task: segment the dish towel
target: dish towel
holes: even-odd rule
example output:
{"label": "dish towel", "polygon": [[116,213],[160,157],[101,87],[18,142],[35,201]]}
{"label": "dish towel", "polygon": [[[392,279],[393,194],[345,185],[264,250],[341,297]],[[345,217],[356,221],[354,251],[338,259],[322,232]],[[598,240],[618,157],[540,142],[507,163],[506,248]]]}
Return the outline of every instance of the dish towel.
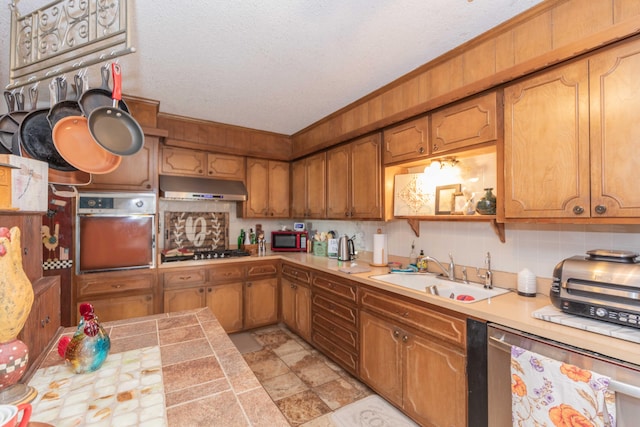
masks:
{"label": "dish towel", "polygon": [[584,427],[615,427],[615,393],[609,390],[609,378],[585,369],[548,358],[513,345],[511,351],[511,370],[512,416],[514,427],[536,426],[559,427],[579,426]]}

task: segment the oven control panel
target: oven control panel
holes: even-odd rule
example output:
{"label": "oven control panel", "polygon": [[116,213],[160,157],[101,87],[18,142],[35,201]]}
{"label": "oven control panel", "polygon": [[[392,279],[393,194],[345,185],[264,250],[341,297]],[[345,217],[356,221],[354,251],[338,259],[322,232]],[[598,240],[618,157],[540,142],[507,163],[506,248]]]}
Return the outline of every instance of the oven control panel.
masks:
{"label": "oven control panel", "polygon": [[80,215],[85,214],[104,215],[102,214],[115,215],[148,214],[154,214],[156,210],[156,197],[154,193],[108,193],[80,193],[78,197],[77,212]]}

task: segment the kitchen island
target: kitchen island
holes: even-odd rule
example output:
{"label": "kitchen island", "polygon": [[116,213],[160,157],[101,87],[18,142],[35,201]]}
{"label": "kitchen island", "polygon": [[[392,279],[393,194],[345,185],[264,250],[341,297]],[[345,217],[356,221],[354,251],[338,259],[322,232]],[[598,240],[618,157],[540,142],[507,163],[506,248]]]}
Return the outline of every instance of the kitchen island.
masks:
{"label": "kitchen island", "polygon": [[[263,388],[213,314],[207,308],[104,323],[103,325],[111,339],[111,350],[105,364],[95,372],[87,374],[73,374],[53,347],[28,382],[38,390],[31,421],[45,422],[60,427],[81,425],[90,426],[184,426],[207,425],[242,426],[289,426],[288,422]],[[76,328],[67,328],[62,334],[72,334]]]}

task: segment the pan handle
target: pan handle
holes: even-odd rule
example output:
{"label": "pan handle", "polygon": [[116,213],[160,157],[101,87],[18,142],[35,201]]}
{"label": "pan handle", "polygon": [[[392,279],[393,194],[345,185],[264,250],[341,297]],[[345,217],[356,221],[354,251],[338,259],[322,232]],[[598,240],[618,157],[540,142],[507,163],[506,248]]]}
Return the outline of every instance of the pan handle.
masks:
{"label": "pan handle", "polygon": [[24,94],[21,88],[21,90],[15,93],[15,97],[16,107],[17,111],[24,111],[24,103],[25,97],[24,99]]}
{"label": "pan handle", "polygon": [[5,100],[7,104],[8,113],[12,113],[14,110],[14,106],[15,96],[13,92],[6,90],[5,89],[4,94]]}
{"label": "pan handle", "polygon": [[112,98],[114,101],[113,105],[115,109],[118,105],[118,101],[120,101],[122,97],[121,78],[121,68],[119,64],[114,62],[112,65],[113,85]]}
{"label": "pan handle", "polygon": [[102,82],[102,84],[101,88],[107,90],[109,89],[109,81],[110,77],[109,73],[109,69],[108,65],[103,65],[100,70]]}
{"label": "pan handle", "polygon": [[35,111],[37,108],[38,92],[37,85],[33,85],[29,90],[29,97],[31,105],[31,111]]}

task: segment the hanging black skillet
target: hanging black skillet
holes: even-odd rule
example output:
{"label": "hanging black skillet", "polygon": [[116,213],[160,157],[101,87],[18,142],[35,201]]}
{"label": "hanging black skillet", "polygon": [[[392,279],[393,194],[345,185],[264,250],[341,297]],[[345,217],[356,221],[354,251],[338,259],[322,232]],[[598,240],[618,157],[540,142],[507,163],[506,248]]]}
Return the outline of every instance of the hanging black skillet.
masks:
{"label": "hanging black skillet", "polygon": [[[85,117],[89,117],[92,111],[100,107],[108,107],[113,105],[112,92],[109,87],[109,67],[105,65],[100,68],[102,80],[102,85],[97,88],[92,88],[84,91],[78,100],[78,103]],[[122,110],[128,113],[129,109],[124,101],[120,99],[117,106]]]}
{"label": "hanging black skillet", "polygon": [[88,118],[88,125],[90,133],[94,140],[106,150],[114,154],[121,156],[126,156],[135,154],[143,147],[144,141],[144,135],[142,129],[138,123],[131,115],[124,111],[117,108],[118,103],[121,99],[121,68],[119,64],[112,63],[113,85],[113,107],[100,107],[92,111]]}
{"label": "hanging black skillet", "polygon": [[74,76],[76,88],[76,100],[66,100],[67,90],[67,83],[65,79],[61,78],[56,79],[57,83],[57,101],[51,108],[47,116],[47,120],[49,121],[51,129],[55,127],[56,123],[63,118],[70,116],[82,116],[82,111],[79,105],[78,100],[82,90],[82,80],[80,75]]}
{"label": "hanging black skillet", "polygon": [[[24,119],[20,125],[19,131],[20,143],[21,149],[31,158],[42,161],[47,162],[50,168],[62,171],[75,171],[77,169],[64,160],[57,151],[53,143],[51,129],[50,125],[47,118],[50,108],[42,108],[30,112]],[[55,91],[53,85],[50,85],[51,93],[51,99],[55,101]]]}

